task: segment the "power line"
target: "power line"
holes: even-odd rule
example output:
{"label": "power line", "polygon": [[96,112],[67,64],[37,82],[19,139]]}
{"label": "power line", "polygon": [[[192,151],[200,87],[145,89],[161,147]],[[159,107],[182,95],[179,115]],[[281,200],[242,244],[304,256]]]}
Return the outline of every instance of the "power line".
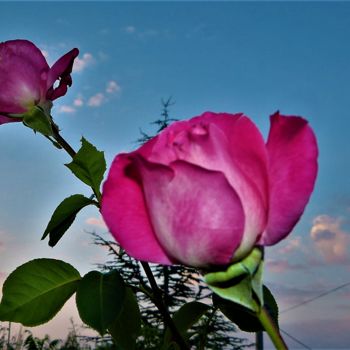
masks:
{"label": "power line", "polygon": [[350,281],[346,283],[332,289],[322,293],[312,298],[290,307],[281,311],[280,310],[280,314],[287,312],[306,304],[311,302],[322,297],[332,293],[338,290],[350,285]]}
{"label": "power line", "polygon": [[[309,303],[322,297],[332,293],[334,292],[350,285],[350,281],[346,283],[331,289],[316,296],[300,303],[292,306],[288,308],[281,311],[280,310],[280,314],[283,313],[290,311],[296,308]],[[305,349],[312,350],[312,348],[302,342],[287,332],[281,329],[279,330],[297,343],[305,348]]]}
{"label": "power line", "polygon": [[286,335],[297,343],[305,348],[305,349],[312,350],[312,348],[302,342],[290,334],[280,328],[280,331]]}

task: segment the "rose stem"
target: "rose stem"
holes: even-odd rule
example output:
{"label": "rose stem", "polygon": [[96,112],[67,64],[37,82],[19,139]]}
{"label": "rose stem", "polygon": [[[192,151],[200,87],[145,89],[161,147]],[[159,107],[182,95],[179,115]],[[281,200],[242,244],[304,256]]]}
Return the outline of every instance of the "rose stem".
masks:
{"label": "rose stem", "polygon": [[158,309],[161,313],[163,317],[166,324],[167,324],[171,331],[175,341],[177,342],[181,349],[185,350],[189,348],[182,337],[173,321],[168,312],[167,308],[164,304],[161,291],[158,286],[155,279],[150,267],[148,263],[142,261],[141,263],[152,288],[154,296],[154,302]]}
{"label": "rose stem", "polygon": [[[161,292],[156,282],[148,263],[142,261],[141,263],[149,281],[154,294],[155,304],[158,309],[161,313],[163,317],[165,322],[171,331],[176,341],[182,350],[186,350],[189,349],[175,325],[166,307],[163,302]],[[71,147],[69,143],[59,134],[59,130],[57,126],[52,122],[52,126],[54,134],[53,137],[68,154],[73,158],[76,154],[75,150]],[[95,195],[100,203],[100,196],[96,195],[94,190]]]}
{"label": "rose stem", "polygon": [[272,342],[276,348],[276,349],[281,350],[288,350],[288,348],[281,335],[278,328],[268,312],[265,307],[261,307],[261,309],[259,313],[257,313],[257,316],[265,330],[268,334]]}

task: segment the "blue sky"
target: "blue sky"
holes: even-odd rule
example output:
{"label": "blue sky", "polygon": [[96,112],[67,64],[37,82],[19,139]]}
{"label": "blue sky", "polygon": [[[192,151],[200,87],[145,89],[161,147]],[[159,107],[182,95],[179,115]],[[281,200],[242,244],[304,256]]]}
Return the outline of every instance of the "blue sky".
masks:
{"label": "blue sky", "polygon": [[[349,158],[350,98],[350,3],[344,2],[241,2],[199,3],[171,2],[161,3],[68,2],[32,3],[0,2],[0,41],[21,38],[29,39],[42,49],[50,63],[75,46],[81,51],[73,73],[73,86],[66,95],[55,103],[53,114],[65,137],[77,148],[82,135],[106,152],[108,164],[118,152],[134,149],[140,126],[145,131],[154,132],[149,123],[159,117],[161,98],[173,97],[176,103],[171,109],[171,116],[180,119],[189,118],[205,111],[243,112],[252,118],[266,136],[269,126],[269,115],[278,110],[285,114],[302,115],[309,120],[317,136],[320,150],[319,174],[314,194],[301,221],[285,241],[267,251],[265,282],[277,296],[281,310],[350,281],[350,166]],[[71,262],[83,273],[93,268],[93,264],[106,260],[105,253],[93,245],[86,231],[96,230],[103,233],[98,213],[92,209],[85,210],[58,246],[51,250],[40,238],[52,212],[60,201],[70,194],[79,193],[89,194],[88,190],[76,180],[62,164],[70,161],[66,155],[50,146],[44,138],[17,124],[0,127],[1,210],[0,215],[0,275],[2,279],[19,264],[36,257],[55,257]],[[312,348],[344,348],[350,344],[350,286],[307,305],[281,315],[281,327]],[[60,317],[61,323],[51,323],[43,329],[65,334],[64,318],[74,311],[69,306]],[[291,348],[298,348],[297,344],[287,338]]]}

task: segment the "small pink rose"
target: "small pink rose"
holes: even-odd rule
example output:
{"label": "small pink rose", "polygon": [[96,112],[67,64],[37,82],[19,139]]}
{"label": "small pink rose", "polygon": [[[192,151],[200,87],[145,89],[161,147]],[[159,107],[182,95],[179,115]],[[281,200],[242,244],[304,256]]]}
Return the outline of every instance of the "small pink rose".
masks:
{"label": "small pink rose", "polygon": [[114,160],[103,188],[101,213],[111,232],[127,253],[139,260],[165,264],[182,264],[198,267],[227,264],[245,257],[257,245],[273,245],[288,235],[301,216],[312,192],[316,178],[318,149],[314,134],[307,121],[299,117],[283,116],[278,113],[271,116],[271,128],[266,145],[260,132],[250,119],[243,114],[207,113],[189,120],[176,122],[134,152],[118,155]]}
{"label": "small pink rose", "polygon": [[[53,100],[64,95],[67,91],[67,87],[72,85],[72,80],[70,74],[72,70],[73,63],[79,52],[76,48],[67,53],[63,56],[50,68],[47,63],[45,58],[40,50],[32,43],[26,40],[13,40],[0,43],[0,124],[18,121],[22,119],[12,117],[10,115],[23,114],[36,105],[46,108]],[[53,86],[57,80],[59,86]]]}

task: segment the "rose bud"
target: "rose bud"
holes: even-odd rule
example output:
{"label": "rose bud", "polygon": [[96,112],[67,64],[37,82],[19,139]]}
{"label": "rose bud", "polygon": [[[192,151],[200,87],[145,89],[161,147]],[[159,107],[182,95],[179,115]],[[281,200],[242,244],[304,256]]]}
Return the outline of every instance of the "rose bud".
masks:
{"label": "rose bud", "polygon": [[292,116],[283,116],[278,113],[271,116],[271,127],[266,145],[260,132],[251,120],[242,114],[207,113],[189,120],[176,122],[132,153],[120,154],[114,160],[103,188],[101,213],[110,231],[128,254],[139,260],[164,264],[180,264],[204,268],[216,265],[225,265],[242,259],[250,253],[255,246],[274,245],[289,234],[301,216],[313,190],[317,172],[317,162],[318,150],[315,135],[304,118]]}
{"label": "rose bud", "polygon": [[[79,52],[76,48],[67,53],[63,56],[50,68],[45,58],[40,50],[32,43],[26,40],[13,40],[0,43],[0,124],[18,121],[22,120],[21,115],[29,111],[35,106],[39,106],[45,111],[49,112],[52,105],[52,101],[66,94],[68,86],[72,85],[71,73],[74,60],[77,56]],[[58,86],[53,85],[58,81]]]}

